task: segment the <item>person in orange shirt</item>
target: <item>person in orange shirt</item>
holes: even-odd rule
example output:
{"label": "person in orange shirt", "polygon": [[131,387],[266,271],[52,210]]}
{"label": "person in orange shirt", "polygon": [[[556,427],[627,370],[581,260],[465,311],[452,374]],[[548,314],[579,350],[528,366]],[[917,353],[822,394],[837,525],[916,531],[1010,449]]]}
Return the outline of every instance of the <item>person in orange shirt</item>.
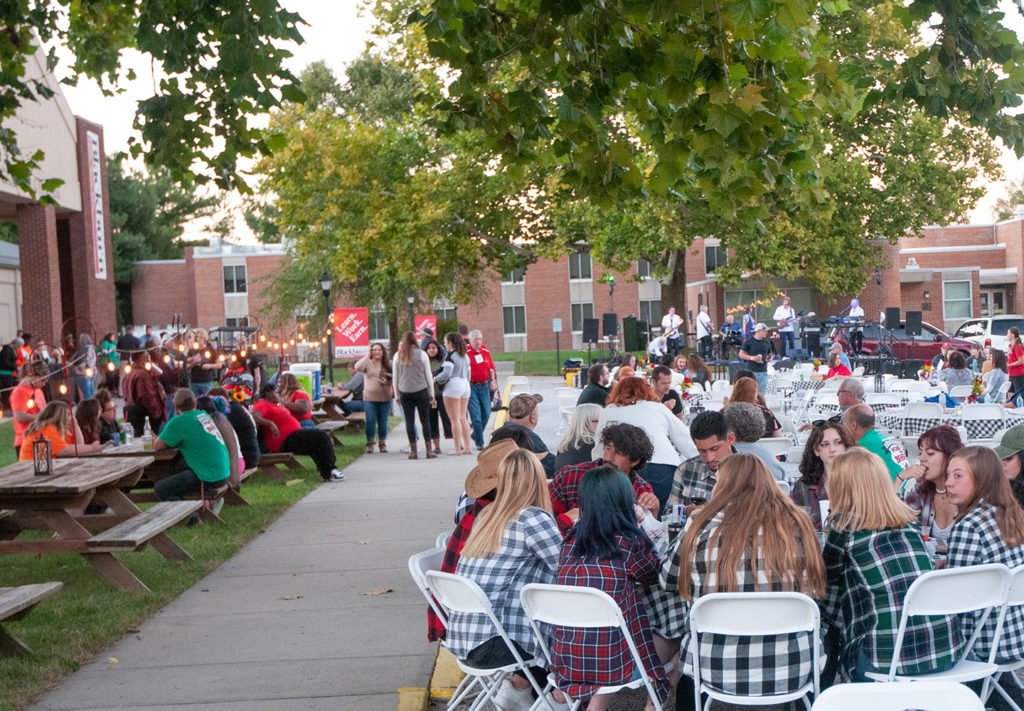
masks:
{"label": "person in orange shirt", "polygon": [[25,432],[19,455],[21,461],[33,459],[33,444],[40,439],[50,440],[53,457],[70,457],[103,450],[105,446],[97,443],[89,445],[84,444],[82,432],[72,415],[71,407],[64,400],[57,400],[46,405]]}
{"label": "person in orange shirt", "polygon": [[40,387],[45,383],[45,377],[33,361],[28,361],[20,366],[18,372],[20,380],[18,385],[11,391],[10,398],[14,429],[14,441],[15,455],[19,456],[25,431],[34,420],[47,403]]}
{"label": "person in orange shirt", "polygon": [[16,362],[19,369],[25,363],[30,361],[32,356],[32,348],[28,345],[31,340],[31,334],[25,333],[14,340],[17,360]]}

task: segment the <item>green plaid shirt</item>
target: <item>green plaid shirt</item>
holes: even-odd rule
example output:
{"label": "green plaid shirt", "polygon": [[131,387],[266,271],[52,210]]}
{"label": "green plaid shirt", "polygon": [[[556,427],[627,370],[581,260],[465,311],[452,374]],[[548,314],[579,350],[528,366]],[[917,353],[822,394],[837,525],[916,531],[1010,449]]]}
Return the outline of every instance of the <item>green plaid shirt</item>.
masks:
{"label": "green plaid shirt", "polygon": [[[858,651],[862,649],[878,670],[887,673],[892,662],[903,602],[907,591],[918,576],[933,569],[918,528],[912,524],[900,528],[849,532],[830,529],[823,553],[827,574],[828,598],[823,610],[824,621],[843,630],[842,664],[848,675],[855,667]],[[956,662],[964,644],[956,616],[921,616],[911,618],[906,629],[897,674],[918,674],[930,672]]]}
{"label": "green plaid shirt", "polygon": [[716,481],[716,475],[700,457],[696,456],[683,461],[676,470],[674,477],[670,494],[666,506],[671,506],[680,504],[687,505],[694,503],[702,504],[711,498],[711,493]]}

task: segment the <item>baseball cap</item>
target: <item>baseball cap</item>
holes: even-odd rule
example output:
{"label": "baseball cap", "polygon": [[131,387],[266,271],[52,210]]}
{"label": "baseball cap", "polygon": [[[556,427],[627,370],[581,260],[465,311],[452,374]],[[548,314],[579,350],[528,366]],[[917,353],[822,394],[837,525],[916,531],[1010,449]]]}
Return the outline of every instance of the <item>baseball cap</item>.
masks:
{"label": "baseball cap", "polygon": [[508,407],[508,417],[512,419],[519,419],[527,416],[533,411],[537,404],[543,401],[543,397],[538,394],[516,394],[510,401]]}
{"label": "baseball cap", "polygon": [[768,330],[768,327],[762,322],[758,322],[755,326],[755,331],[762,330]]}
{"label": "baseball cap", "polygon": [[995,447],[996,454],[1002,459],[1006,459],[1024,450],[1024,425],[1019,425],[1009,429],[1005,432],[999,445]]}
{"label": "baseball cap", "polygon": [[943,342],[940,348],[947,349],[952,347],[950,343],[948,342]]}
{"label": "baseball cap", "polygon": [[468,496],[477,499],[496,488],[498,480],[498,465],[508,454],[517,450],[519,446],[510,439],[505,439],[490,444],[478,453],[477,464],[469,473],[465,482],[465,489]]}

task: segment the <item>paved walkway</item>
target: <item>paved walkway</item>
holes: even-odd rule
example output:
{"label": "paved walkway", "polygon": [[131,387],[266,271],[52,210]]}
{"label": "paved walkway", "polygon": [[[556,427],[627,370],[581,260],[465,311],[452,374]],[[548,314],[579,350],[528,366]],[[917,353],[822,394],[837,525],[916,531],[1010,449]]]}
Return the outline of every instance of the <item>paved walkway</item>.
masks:
{"label": "paved walkway", "polygon": [[[398,426],[389,437],[390,454],[362,456],[346,469],[347,482],[320,485],[214,572],[64,682],[34,706],[33,710],[209,709],[213,710],[288,711],[295,709],[348,709],[394,711],[398,705],[398,687],[427,687],[437,646],[425,641],[425,603],[408,576],[407,556],[431,546],[437,534],[452,527],[452,511],[475,457],[449,457],[411,462],[397,450],[405,443],[404,427]],[[556,448],[557,409],[552,390],[558,378],[536,379],[534,390],[545,394],[540,431],[552,450]],[[361,594],[374,589],[393,589],[383,596]]]}

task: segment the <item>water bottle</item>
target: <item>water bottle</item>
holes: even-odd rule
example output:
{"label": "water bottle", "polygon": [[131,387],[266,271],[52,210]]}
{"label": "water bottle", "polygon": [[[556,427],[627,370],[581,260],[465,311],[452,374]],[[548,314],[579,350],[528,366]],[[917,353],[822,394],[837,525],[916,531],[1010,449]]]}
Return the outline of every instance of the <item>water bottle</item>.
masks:
{"label": "water bottle", "polygon": [[1024,396],[1018,395],[1015,400],[1015,404],[1016,408],[1024,408]]}
{"label": "water bottle", "polygon": [[133,427],[130,423],[126,423],[124,430],[124,444],[129,445],[133,443],[134,437],[134,431]]}
{"label": "water bottle", "polygon": [[153,436],[151,427],[148,416],[144,424],[144,428],[142,436],[143,449],[148,450],[152,449]]}

